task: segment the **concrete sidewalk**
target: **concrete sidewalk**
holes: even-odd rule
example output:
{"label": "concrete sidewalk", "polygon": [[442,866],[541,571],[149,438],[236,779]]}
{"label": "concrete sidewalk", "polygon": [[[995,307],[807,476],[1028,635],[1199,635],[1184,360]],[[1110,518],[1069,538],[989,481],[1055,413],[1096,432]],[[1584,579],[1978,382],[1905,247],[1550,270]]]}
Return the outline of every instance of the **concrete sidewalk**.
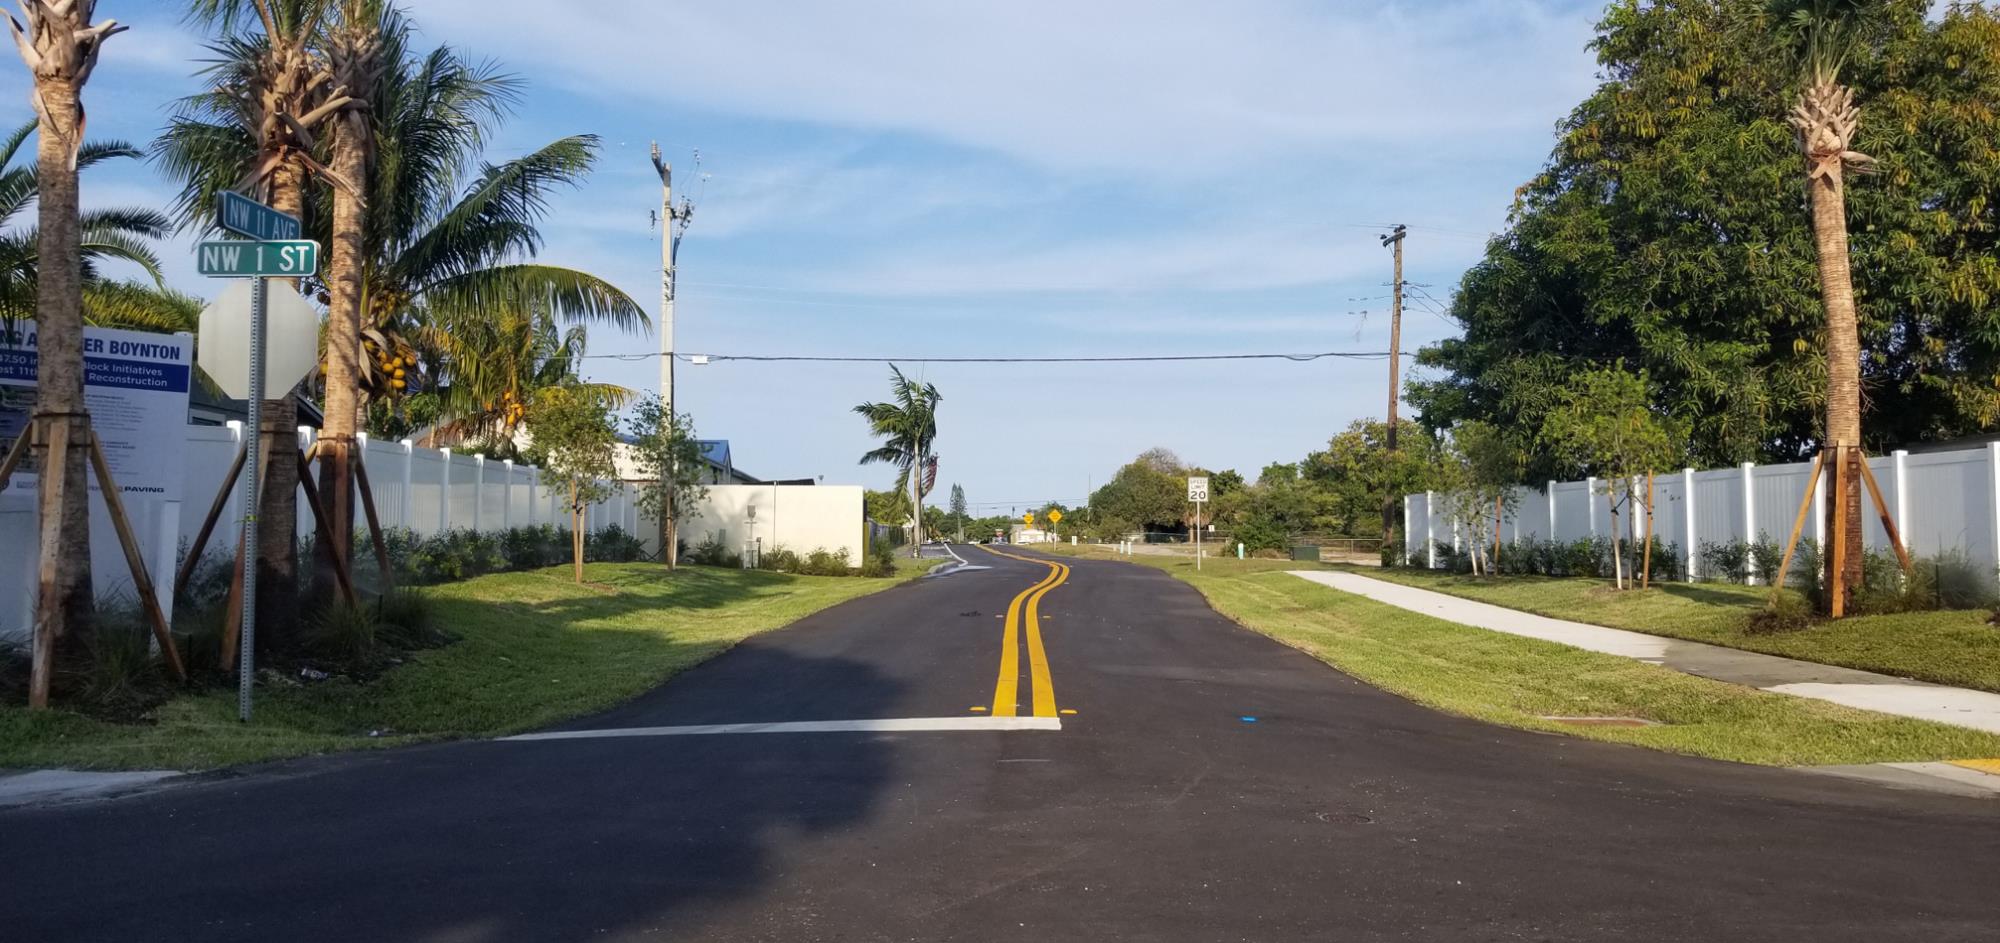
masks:
{"label": "concrete sidewalk", "polygon": [[1817,699],[1883,713],[2000,733],[2000,694],[1938,685],[1892,676],[1552,618],[1354,574],[1328,571],[1291,571],[1294,576],[1411,611],[1483,629],[1539,639],[1643,661],[1690,674],[1774,692]]}

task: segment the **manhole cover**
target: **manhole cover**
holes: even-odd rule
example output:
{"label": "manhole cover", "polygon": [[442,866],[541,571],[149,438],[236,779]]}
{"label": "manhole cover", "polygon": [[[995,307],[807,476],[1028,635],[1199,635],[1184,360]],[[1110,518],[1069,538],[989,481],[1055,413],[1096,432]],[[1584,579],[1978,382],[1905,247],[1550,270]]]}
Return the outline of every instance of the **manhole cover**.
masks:
{"label": "manhole cover", "polygon": [[1642,718],[1618,716],[1543,716],[1542,719],[1573,726],[1620,727],[1643,727],[1658,726],[1657,722]]}

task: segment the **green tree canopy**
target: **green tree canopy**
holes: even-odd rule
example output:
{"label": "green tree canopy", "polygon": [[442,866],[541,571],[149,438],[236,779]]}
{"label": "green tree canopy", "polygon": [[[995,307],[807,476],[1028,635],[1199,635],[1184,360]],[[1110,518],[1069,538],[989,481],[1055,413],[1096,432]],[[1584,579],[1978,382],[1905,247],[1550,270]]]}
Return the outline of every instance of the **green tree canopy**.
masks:
{"label": "green tree canopy", "polygon": [[[1687,461],[1702,465],[1801,458],[1819,445],[1825,384],[1825,333],[1798,147],[1785,120],[1799,79],[1784,12],[1757,0],[1664,0],[1611,5],[1593,42],[1605,81],[1560,126],[1558,143],[1545,169],[1520,190],[1509,226],[1462,281],[1451,310],[1465,335],[1423,350],[1418,363],[1432,375],[1411,384],[1409,397],[1432,429],[1476,419],[1513,429],[1538,429],[1577,375],[1622,361],[1650,376],[1662,412],[1687,426]],[[1850,188],[1848,202],[1861,330],[1868,447],[1966,435],[2000,423],[2000,138],[2000,19],[1980,4],[1951,4],[1933,21],[1920,0],[1887,0],[1854,45],[1844,75],[1869,113],[1855,145],[1875,158],[1879,174]],[[1557,477],[1558,456],[1538,442],[1528,457],[1529,478]]]}

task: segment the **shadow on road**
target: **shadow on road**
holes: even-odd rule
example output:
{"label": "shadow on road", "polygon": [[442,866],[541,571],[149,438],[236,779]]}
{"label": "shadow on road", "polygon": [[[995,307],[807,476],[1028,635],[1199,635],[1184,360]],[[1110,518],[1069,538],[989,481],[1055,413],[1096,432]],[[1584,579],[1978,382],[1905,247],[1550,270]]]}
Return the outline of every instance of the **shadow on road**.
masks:
{"label": "shadow on road", "polygon": [[[555,940],[658,932],[678,939],[707,912],[757,893],[786,870],[767,856],[774,836],[842,831],[866,819],[893,776],[892,741],[867,734],[773,734],[463,743],[272,764],[211,783],[116,802],[0,812],[8,853],[0,856],[0,927],[19,940]],[[769,648],[755,653],[755,670],[772,678],[835,678],[860,710],[892,702],[901,686],[865,665],[836,659],[801,659]],[[665,710],[651,724],[684,723]]]}

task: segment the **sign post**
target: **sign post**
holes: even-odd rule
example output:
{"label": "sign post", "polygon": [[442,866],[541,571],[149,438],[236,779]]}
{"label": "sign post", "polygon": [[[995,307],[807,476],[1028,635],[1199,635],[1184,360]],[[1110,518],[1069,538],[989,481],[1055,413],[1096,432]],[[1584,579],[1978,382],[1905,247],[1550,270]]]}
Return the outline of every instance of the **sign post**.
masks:
{"label": "sign post", "polygon": [[218,223],[221,228],[253,240],[202,243],[198,255],[200,273],[213,277],[254,278],[250,309],[250,331],[246,429],[241,523],[243,554],[238,704],[240,722],[251,720],[255,662],[256,592],[259,496],[261,487],[262,407],[265,390],[265,344],[268,277],[305,277],[316,273],[318,244],[300,240],[300,219],[228,190],[219,196]]}
{"label": "sign post", "polygon": [[1203,506],[1209,499],[1209,479],[1205,476],[1191,476],[1187,479],[1188,489],[1188,500],[1195,505],[1195,519],[1194,523],[1197,570],[1201,570],[1202,558],[1202,546],[1201,535]]}

